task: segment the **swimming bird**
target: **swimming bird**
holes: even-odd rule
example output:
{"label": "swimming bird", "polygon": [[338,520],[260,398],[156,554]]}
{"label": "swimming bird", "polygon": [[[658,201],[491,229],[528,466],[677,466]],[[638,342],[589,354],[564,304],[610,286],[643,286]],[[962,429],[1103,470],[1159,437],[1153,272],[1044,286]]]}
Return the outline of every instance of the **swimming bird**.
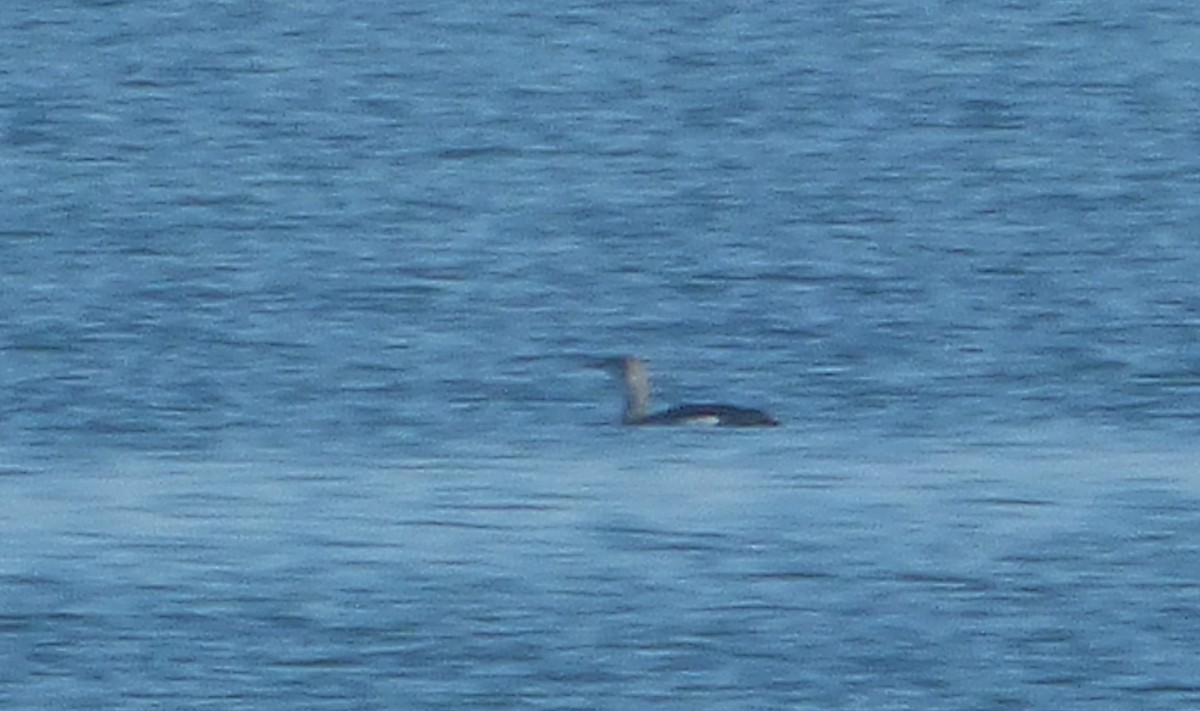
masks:
{"label": "swimming bird", "polygon": [[602,369],[621,379],[625,390],[625,408],[622,422],[626,425],[667,425],[700,424],[729,427],[775,427],[779,422],[765,412],[759,410],[720,404],[683,404],[658,413],[648,414],[650,390],[649,379],[645,364],[633,355],[597,360],[593,366]]}

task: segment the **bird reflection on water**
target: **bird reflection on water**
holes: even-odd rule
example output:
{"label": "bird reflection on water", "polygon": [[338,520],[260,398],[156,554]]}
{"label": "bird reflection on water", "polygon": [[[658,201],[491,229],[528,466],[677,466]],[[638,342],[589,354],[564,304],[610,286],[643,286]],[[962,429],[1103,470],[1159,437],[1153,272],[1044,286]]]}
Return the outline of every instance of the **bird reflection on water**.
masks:
{"label": "bird reflection on water", "polygon": [[645,364],[638,358],[631,356],[599,359],[591,364],[619,378],[624,386],[625,396],[625,407],[622,423],[628,425],[674,425],[697,424],[728,427],[778,427],[778,421],[768,414],[760,410],[721,404],[683,404],[657,413],[649,414],[650,384]]}

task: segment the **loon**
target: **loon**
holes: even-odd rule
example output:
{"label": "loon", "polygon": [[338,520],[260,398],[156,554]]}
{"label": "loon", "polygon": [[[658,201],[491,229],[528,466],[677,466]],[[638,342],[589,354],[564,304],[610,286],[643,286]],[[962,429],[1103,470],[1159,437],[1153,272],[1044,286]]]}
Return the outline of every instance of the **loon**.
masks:
{"label": "loon", "polygon": [[684,404],[653,414],[647,414],[650,390],[649,380],[645,364],[638,358],[630,356],[598,360],[594,366],[621,378],[625,389],[625,409],[622,421],[624,425],[668,425],[701,424],[728,427],[778,427],[778,421],[763,411],[721,404]]}

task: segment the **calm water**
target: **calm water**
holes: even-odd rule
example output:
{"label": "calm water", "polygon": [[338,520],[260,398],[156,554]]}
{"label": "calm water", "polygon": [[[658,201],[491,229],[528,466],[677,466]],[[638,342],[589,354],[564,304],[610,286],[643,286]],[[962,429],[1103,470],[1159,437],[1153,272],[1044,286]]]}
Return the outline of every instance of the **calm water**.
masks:
{"label": "calm water", "polygon": [[[1200,706],[1200,257],[1200,11],[1182,0],[999,2],[892,0],[806,3],[497,2],[431,10],[413,3],[134,2],[9,3],[0,18],[0,697],[4,708],[394,709],[398,708],[1191,709]],[[761,432],[619,428],[619,392],[585,363],[587,356],[635,352],[649,359],[661,403],[718,399],[770,409],[786,426]]]}

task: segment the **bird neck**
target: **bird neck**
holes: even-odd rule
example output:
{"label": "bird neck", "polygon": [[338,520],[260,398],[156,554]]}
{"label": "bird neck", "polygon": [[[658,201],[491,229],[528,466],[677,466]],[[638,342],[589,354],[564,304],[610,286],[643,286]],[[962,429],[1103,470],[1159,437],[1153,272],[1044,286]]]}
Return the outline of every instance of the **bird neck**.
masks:
{"label": "bird neck", "polygon": [[644,367],[639,361],[631,360],[625,364],[624,373],[624,380],[626,400],[624,419],[625,423],[634,422],[645,418],[649,405],[649,386],[648,377]]}

